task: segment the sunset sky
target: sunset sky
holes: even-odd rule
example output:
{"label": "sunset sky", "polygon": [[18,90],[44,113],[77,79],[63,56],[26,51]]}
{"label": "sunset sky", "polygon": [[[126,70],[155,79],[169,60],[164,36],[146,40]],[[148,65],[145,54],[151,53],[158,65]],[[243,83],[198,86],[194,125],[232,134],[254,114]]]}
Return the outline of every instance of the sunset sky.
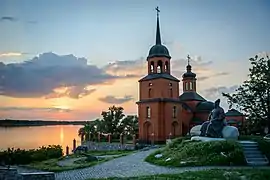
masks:
{"label": "sunset sky", "polygon": [[[0,119],[8,118],[15,119],[73,120],[90,120],[100,116],[101,111],[106,109],[113,104],[124,107],[126,114],[137,114],[137,107],[135,103],[138,99],[138,80],[146,74],[146,59],[149,50],[155,41],[156,16],[155,7],[159,5],[162,42],[169,50],[172,57],[172,74],[180,79],[185,70],[186,63],[186,55],[191,54],[193,70],[197,75],[198,93],[211,101],[221,97],[221,92],[231,92],[247,78],[249,63],[248,59],[261,52],[270,52],[270,1],[266,0],[159,0],[138,0],[134,1],[116,0],[48,0],[44,1],[30,0],[0,0]],[[227,109],[226,101],[222,98],[222,106]]]}

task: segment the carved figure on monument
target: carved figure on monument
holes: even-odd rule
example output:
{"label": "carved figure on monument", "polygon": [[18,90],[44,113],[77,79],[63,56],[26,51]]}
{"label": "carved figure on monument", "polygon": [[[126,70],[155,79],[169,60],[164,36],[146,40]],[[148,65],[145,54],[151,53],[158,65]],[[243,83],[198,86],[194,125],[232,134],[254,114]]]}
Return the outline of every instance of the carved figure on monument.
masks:
{"label": "carved figure on monument", "polygon": [[200,130],[201,132],[200,136],[203,136],[215,138],[223,138],[222,131],[225,125],[226,127],[225,118],[225,113],[223,108],[221,107],[220,106],[220,99],[217,99],[214,104],[214,108],[209,115],[208,121],[204,122]]}

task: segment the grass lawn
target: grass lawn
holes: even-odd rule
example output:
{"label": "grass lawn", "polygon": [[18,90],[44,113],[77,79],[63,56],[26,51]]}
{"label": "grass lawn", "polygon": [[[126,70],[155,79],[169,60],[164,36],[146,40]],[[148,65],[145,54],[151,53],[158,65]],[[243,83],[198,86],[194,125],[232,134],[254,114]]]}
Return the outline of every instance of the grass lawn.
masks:
{"label": "grass lawn", "polygon": [[[59,166],[58,163],[59,161],[64,160],[65,157],[62,157],[58,159],[52,159],[40,162],[30,163],[32,164],[26,165],[25,166],[25,167],[30,168],[37,169],[45,171],[56,172],[68,171],[69,170],[78,169],[92,166],[111,160],[115,158],[121,157],[129,154],[135,151],[122,150],[120,151],[89,151],[85,154],[89,154],[95,156],[114,155],[118,155],[115,157],[105,157],[98,161],[88,162],[83,160],[79,160],[75,161],[74,162],[72,165],[64,166]],[[68,157],[70,158],[76,158],[83,157],[83,155],[79,154],[73,154]]]}
{"label": "grass lawn", "polygon": [[[268,170],[252,169],[248,170],[206,170],[204,171],[186,172],[178,174],[169,174],[146,176],[124,178],[122,178],[116,177],[118,178],[108,178],[98,179],[101,180],[138,180],[136,179],[145,180],[196,180],[269,180],[270,178],[270,171]],[[87,179],[90,180],[95,180],[93,179]]]}
{"label": "grass lawn", "polygon": [[[164,148],[160,149],[148,156],[145,160],[146,161],[153,164],[164,166],[180,167],[183,166],[200,166],[223,165],[246,165],[246,164],[242,148],[237,142],[233,141],[219,141],[205,142],[185,140],[184,138],[178,138],[174,140],[168,145]],[[158,154],[162,154],[162,157],[158,158],[154,156]]]}
{"label": "grass lawn", "polygon": [[110,158],[105,158],[101,160],[98,161],[88,162],[80,160],[76,161],[71,165],[65,166],[59,166],[58,163],[59,159],[52,159],[40,162],[30,163],[32,164],[26,165],[24,166],[27,168],[31,168],[45,171],[54,172],[59,172],[71,170],[76,169],[84,168],[96,165],[113,159],[112,157]]}

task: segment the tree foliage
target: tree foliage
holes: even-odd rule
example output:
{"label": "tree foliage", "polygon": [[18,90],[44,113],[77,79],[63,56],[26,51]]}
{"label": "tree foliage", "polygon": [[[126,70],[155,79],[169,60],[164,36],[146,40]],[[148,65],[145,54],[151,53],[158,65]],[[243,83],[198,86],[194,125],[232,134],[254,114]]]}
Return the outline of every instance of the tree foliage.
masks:
{"label": "tree foliage", "polygon": [[138,117],[136,116],[131,115],[125,116],[123,107],[119,107],[114,106],[110,107],[109,107],[107,111],[102,111],[101,116],[102,114],[102,118],[91,121],[84,125],[84,127],[80,128],[78,132],[78,136],[85,137],[86,140],[93,140],[93,138],[97,137],[98,133],[107,134],[112,134],[113,137],[119,137],[121,133],[131,136],[138,133]]}
{"label": "tree foliage", "polygon": [[235,93],[231,94],[226,93],[222,93],[224,97],[226,97],[230,106],[230,107],[235,106],[241,110],[246,114],[248,118],[248,123],[252,126],[252,131],[263,132],[264,127],[268,127],[268,130],[270,130],[270,61],[269,56],[265,55],[265,56],[261,55],[261,56],[256,55],[254,58],[250,58],[249,60],[251,64],[251,68],[249,68],[248,80],[244,81],[242,85],[237,89]]}

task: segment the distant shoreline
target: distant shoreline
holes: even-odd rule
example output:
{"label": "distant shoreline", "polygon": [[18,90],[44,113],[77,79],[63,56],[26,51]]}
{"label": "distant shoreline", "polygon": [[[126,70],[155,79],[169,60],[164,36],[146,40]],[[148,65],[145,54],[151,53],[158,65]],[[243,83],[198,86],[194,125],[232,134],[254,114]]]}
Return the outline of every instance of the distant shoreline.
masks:
{"label": "distant shoreline", "polygon": [[63,125],[83,125],[89,121],[54,121],[36,120],[0,120],[0,127],[18,127],[35,126],[46,126]]}

